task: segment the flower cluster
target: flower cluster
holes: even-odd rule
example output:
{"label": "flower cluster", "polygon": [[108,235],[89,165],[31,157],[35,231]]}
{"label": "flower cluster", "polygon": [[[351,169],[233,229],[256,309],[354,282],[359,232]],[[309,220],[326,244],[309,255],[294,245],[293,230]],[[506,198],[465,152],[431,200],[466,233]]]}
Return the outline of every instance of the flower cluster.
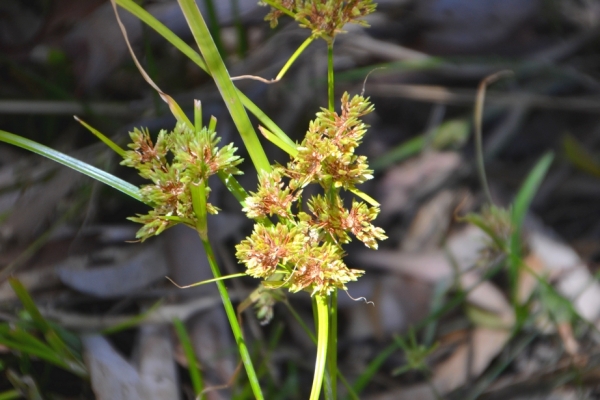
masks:
{"label": "flower cluster", "polygon": [[274,28],[278,23],[278,18],[282,16],[285,12],[282,10],[287,10],[290,14],[294,15],[295,19],[300,22],[301,26],[310,29],[315,36],[327,39],[333,39],[337,34],[342,32],[343,26],[347,23],[356,23],[364,26],[368,26],[366,21],[359,19],[375,11],[376,5],[372,0],[277,0],[270,3],[276,3],[278,7],[273,6],[271,11],[265,18]]}
{"label": "flower cluster", "polygon": [[[369,101],[361,96],[351,97],[345,92],[340,113],[323,109],[311,123],[305,139],[298,147],[298,154],[285,166],[276,166],[271,173],[263,173],[259,180],[259,189],[246,199],[244,210],[250,218],[259,219],[250,237],[244,240],[236,247],[238,260],[246,265],[248,275],[266,280],[267,287],[288,287],[291,292],[306,290],[314,294],[326,294],[336,289],[346,289],[345,284],[358,278],[365,272],[348,268],[342,260],[344,254],[341,245],[351,240],[350,233],[370,248],[377,249],[377,240],[386,239],[383,229],[371,225],[379,212],[378,208],[353,199],[350,209],[346,208],[340,194],[341,189],[356,191],[355,185],[372,178],[372,171],[368,169],[365,157],[354,154],[368,127],[359,119],[373,110]],[[292,207],[301,199],[302,191],[309,184],[320,184],[325,194],[312,196],[306,203],[307,211],[292,211],[303,206]],[[272,216],[278,217],[278,224],[265,223]]]}
{"label": "flower cluster", "polygon": [[[205,128],[198,131],[180,122],[171,133],[161,130],[154,145],[147,129],[135,129],[129,134],[133,142],[127,146],[132,150],[126,152],[122,165],[136,168],[142,177],[153,182],[140,188],[143,201],[154,208],[144,215],[139,214],[128,219],[145,225],[137,232],[136,237],[142,241],[159,234],[166,229],[181,222],[194,226],[196,217],[193,211],[190,186],[206,182],[210,176],[220,172],[231,174],[242,173],[235,167],[243,161],[239,156],[235,155],[236,148],[231,144],[221,148],[216,147],[220,140],[213,129]],[[217,208],[208,203],[206,208],[209,213],[217,213]]]}

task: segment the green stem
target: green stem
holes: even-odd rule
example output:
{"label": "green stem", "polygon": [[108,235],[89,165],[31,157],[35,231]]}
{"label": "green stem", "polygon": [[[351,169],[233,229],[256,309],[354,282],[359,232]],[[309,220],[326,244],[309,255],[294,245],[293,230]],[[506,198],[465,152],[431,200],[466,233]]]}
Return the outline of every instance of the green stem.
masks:
{"label": "green stem", "polygon": [[295,61],[310,44],[314,41],[315,37],[311,35],[311,36],[307,38],[293,54],[283,67],[275,79],[277,81],[281,79],[289,69]]}
{"label": "green stem", "polygon": [[174,318],[173,324],[188,364],[189,375],[192,382],[192,386],[194,390],[194,394],[200,398],[200,395],[204,388],[203,378],[200,370],[199,365],[191,340],[183,323],[179,318]]}
{"label": "green stem", "polygon": [[[224,283],[221,279],[216,284],[224,306],[230,326],[237,344],[240,355],[246,371],[251,388],[256,399],[263,400],[264,398],[260,386],[259,380],[255,370],[237,318],[236,313]],[[208,240],[202,240],[203,246],[207,256],[213,275],[217,278],[221,277],[221,273],[211,246]]]}
{"label": "green stem", "polygon": [[318,400],[322,386],[325,369],[327,354],[329,335],[329,298],[324,295],[314,295],[316,305],[318,330],[317,333],[317,356],[315,366],[315,370],[313,379],[313,383],[311,391],[310,400]]}
{"label": "green stem", "polygon": [[334,100],[334,82],[333,59],[333,40],[328,41],[328,106],[330,111],[335,111]]}
{"label": "green stem", "polygon": [[[216,283],[230,325],[243,363],[247,374],[250,385],[256,399],[260,400],[264,399],[255,369],[252,362],[248,349],[246,345],[238,319],[227,290],[223,280],[217,280]],[[194,213],[196,217],[196,227],[208,259],[211,270],[215,279],[220,279],[222,275],[218,265],[207,235],[206,200],[206,193],[204,181],[197,185],[191,184],[190,187],[192,198],[192,202]]]}
{"label": "green stem", "polygon": [[330,380],[330,389],[325,393],[331,396],[325,396],[333,400],[337,399],[337,340],[338,298],[338,291],[336,290],[330,295],[329,318],[329,332],[328,339],[327,362],[327,367]]}

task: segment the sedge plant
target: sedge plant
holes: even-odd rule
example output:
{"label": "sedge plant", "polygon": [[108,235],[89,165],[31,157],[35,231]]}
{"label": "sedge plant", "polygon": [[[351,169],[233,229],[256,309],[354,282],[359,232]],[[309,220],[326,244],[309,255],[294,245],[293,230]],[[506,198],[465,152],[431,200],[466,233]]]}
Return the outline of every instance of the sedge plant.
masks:
{"label": "sedge plant", "polygon": [[[328,49],[327,104],[311,122],[301,143],[295,143],[261,110],[235,87],[208,27],[194,0],[178,0],[200,52],[194,50],[132,0],[112,0],[114,6],[120,6],[135,15],[165,38],[213,78],[235,124],[257,173],[259,184],[255,191],[248,193],[235,179],[242,161],[232,144],[221,145],[215,117],[204,124],[200,101],[194,103],[194,117],[192,122],[174,100],[154,84],[131,52],[141,74],[168,104],[178,123],[171,131],[161,130],[154,140],[146,128],[130,131],[131,142],[126,151],[84,122],[79,121],[122,158],[121,164],[135,169],[150,182],[138,188],[108,173],[44,146],[8,132],[0,131],[0,140],[32,151],[64,164],[111,186],[148,205],[149,212],[129,218],[142,225],[136,236],[141,242],[177,224],[184,224],[197,231],[205,251],[223,302],[253,394],[258,399],[264,398],[250,354],[223,279],[247,274],[260,280],[263,290],[287,289],[291,292],[306,292],[312,297],[317,328],[317,352],[310,400],[319,399],[326,380],[325,399],[337,399],[337,293],[365,272],[348,268],[343,260],[345,253],[342,246],[354,237],[373,249],[386,237],[383,230],[372,223],[379,213],[379,204],[356,187],[373,177],[365,157],[354,154],[368,128],[362,119],[374,109],[368,98],[343,94],[338,112],[335,106],[333,48],[336,37],[347,23],[367,24],[361,19],[375,10],[373,0],[265,0],[263,4],[272,8],[266,18],[274,28],[282,16],[290,16],[310,31],[310,35],[285,65],[274,81],[280,80],[292,64],[314,40],[325,40]],[[211,190],[207,181],[216,174],[240,203],[247,216],[255,221],[253,233],[236,246],[236,256],[246,269],[244,274],[222,276],[209,240],[206,216],[220,211],[209,200]],[[258,117],[260,133],[291,156],[286,166],[269,162],[246,111]],[[307,185],[319,185],[320,193],[303,200],[302,194]]]}

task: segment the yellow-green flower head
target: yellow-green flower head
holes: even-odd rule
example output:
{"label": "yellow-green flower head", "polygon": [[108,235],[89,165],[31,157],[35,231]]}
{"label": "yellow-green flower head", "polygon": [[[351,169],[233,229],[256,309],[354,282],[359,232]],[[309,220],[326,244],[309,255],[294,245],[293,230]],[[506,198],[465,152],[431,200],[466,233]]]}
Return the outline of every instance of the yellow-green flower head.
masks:
{"label": "yellow-green flower head", "polygon": [[313,35],[323,38],[327,40],[332,40],[337,34],[342,32],[343,26],[348,23],[355,23],[365,26],[369,26],[362,18],[375,11],[376,5],[372,0],[272,0],[264,3],[272,5],[272,10],[264,19],[270,22],[271,27],[277,26],[278,22],[278,18],[286,14],[292,16],[299,22],[301,26],[311,30]]}

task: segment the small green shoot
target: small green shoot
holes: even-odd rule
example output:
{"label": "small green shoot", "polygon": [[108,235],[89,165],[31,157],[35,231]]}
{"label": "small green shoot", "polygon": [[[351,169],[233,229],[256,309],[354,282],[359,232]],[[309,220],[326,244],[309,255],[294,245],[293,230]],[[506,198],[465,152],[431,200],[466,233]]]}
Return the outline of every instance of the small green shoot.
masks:
{"label": "small green shoot", "polygon": [[404,351],[406,361],[406,365],[397,368],[392,371],[392,376],[397,376],[409,371],[418,371],[422,373],[427,373],[430,371],[427,362],[427,358],[438,348],[438,343],[436,343],[431,346],[427,346],[418,344],[417,341],[414,329],[410,329],[407,335],[408,336],[406,340],[399,336],[395,336],[394,339],[399,347]]}
{"label": "small green shoot", "polygon": [[188,366],[188,370],[196,398],[200,400],[203,398],[202,393],[204,389],[204,385],[199,363],[196,356],[192,343],[185,326],[181,320],[175,319],[173,322],[178,338],[183,350]]}
{"label": "small green shoot", "polygon": [[17,135],[1,130],[0,131],[0,141],[22,148],[52,160],[68,167],[122,192],[127,195],[139,201],[143,202],[139,188],[113,175],[84,162],[48,147]]}
{"label": "small green shoot", "polygon": [[[54,328],[42,315],[24,286],[17,280],[9,277],[9,283],[24,306],[25,318],[16,325],[0,324],[0,344],[6,346],[12,350],[20,351],[31,356],[39,358],[83,378],[87,378],[88,374],[87,370],[78,351],[71,346],[64,337],[65,333]],[[31,332],[38,331],[43,340]]]}
{"label": "small green shoot", "polygon": [[550,167],[554,158],[553,154],[550,152],[542,156],[528,175],[517,194],[513,203],[512,210],[512,222],[514,230],[510,237],[509,270],[509,278],[514,297],[515,296],[518,285],[518,272],[522,263],[522,254],[521,233],[526,213],[530,207],[531,203]]}

